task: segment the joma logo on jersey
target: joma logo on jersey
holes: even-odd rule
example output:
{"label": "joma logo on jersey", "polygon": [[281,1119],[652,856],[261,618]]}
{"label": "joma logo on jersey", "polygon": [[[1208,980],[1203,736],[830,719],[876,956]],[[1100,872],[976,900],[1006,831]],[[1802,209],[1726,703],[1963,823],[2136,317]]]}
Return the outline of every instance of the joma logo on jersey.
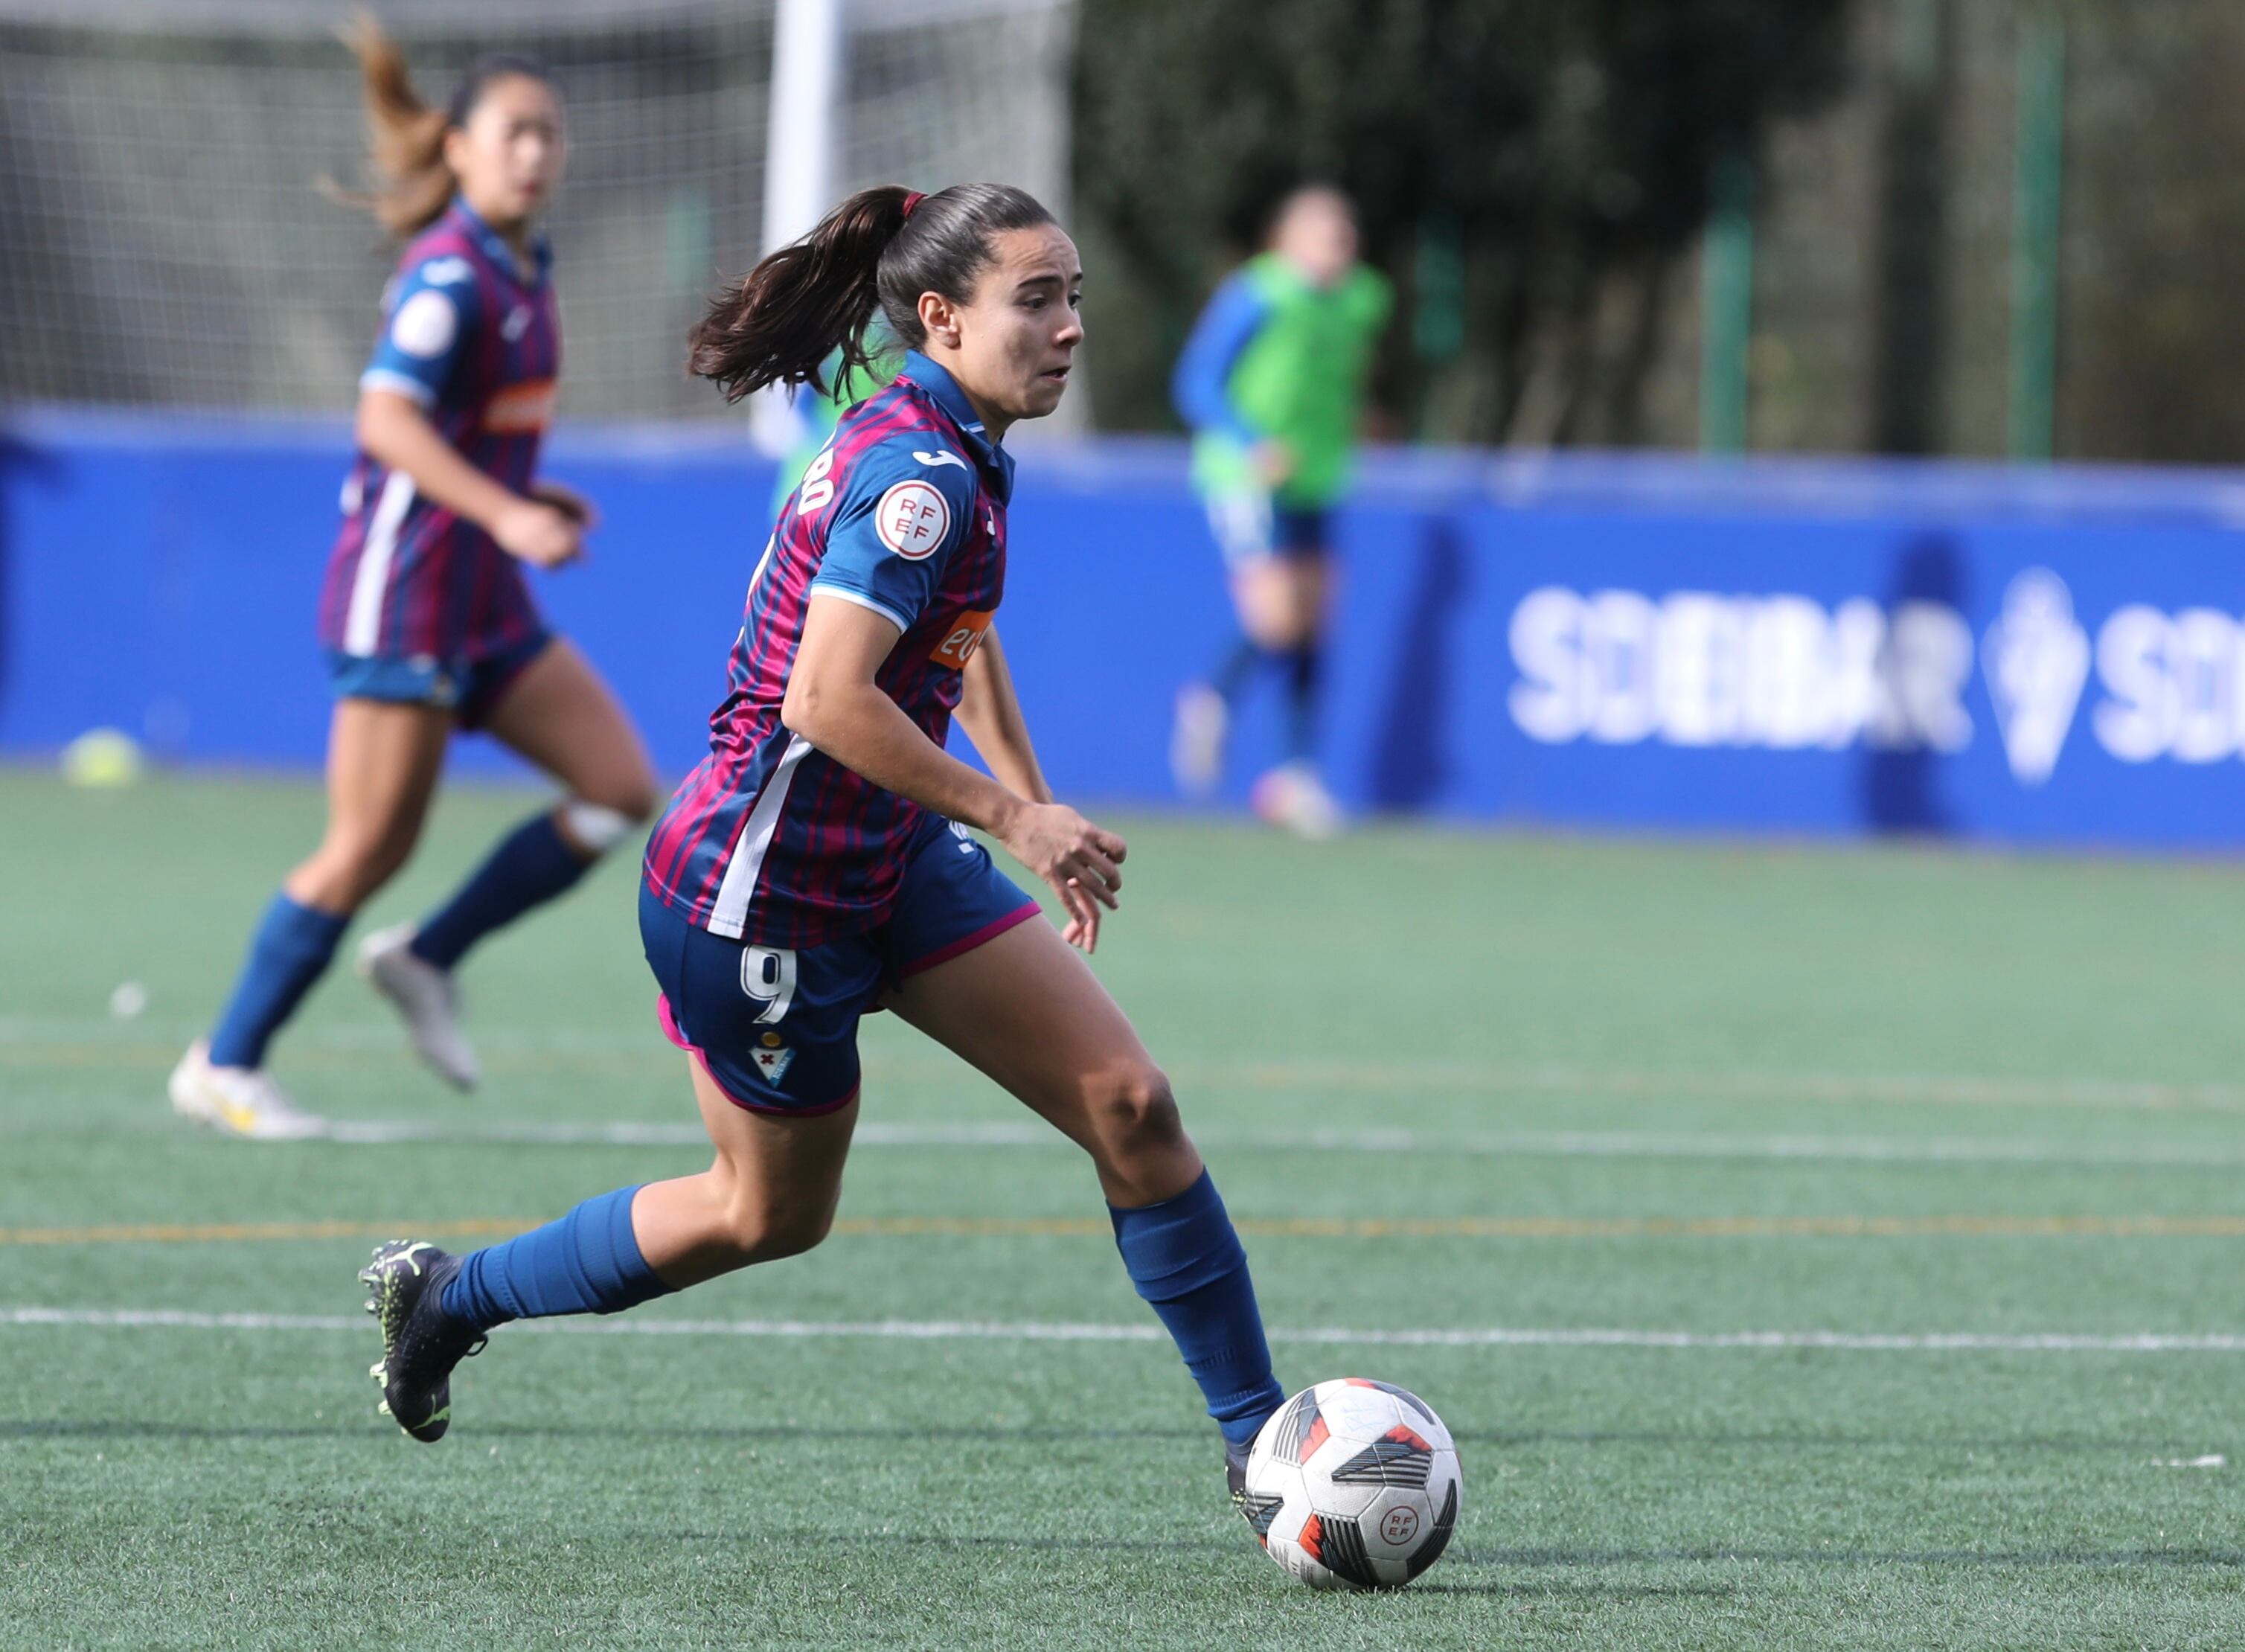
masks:
{"label": "joma logo on jersey", "polygon": [[486,432],[500,434],[524,434],[542,432],[550,422],[557,394],[557,384],[553,379],[543,379],[512,386],[495,395],[487,406],[483,426]]}
{"label": "joma logo on jersey", "polygon": [[930,657],[936,662],[963,670],[982,642],[994,615],[994,610],[962,612],[954,621]]}

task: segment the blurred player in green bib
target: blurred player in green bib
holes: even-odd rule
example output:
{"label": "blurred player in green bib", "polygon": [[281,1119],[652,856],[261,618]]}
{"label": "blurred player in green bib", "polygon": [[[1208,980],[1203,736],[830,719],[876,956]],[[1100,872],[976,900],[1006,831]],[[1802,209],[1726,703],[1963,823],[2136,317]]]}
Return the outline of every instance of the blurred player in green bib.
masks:
{"label": "blurred player in green bib", "polygon": [[1332,508],[1347,488],[1371,359],[1393,305],[1389,283],[1357,259],[1359,239],[1353,203],[1334,187],[1312,185],[1288,196],[1275,214],[1268,249],[1227,278],[1202,315],[1174,373],[1173,397],[1194,436],[1193,474],[1225,561],[1241,633],[1206,681],[1189,684],[1179,695],[1170,758],[1177,783],[1188,794],[1204,795],[1220,781],[1233,704],[1260,669],[1272,666],[1284,682],[1288,704],[1284,761],[1257,782],[1252,799],[1258,815],[1309,838],[1331,835],[1340,816],[1316,768],[1317,713],[1330,574]]}
{"label": "blurred player in green bib", "polygon": [[872,365],[862,368],[844,361],[838,350],[821,364],[819,381],[795,387],[789,402],[797,431],[780,460],[772,503],[774,515],[783,509],[801,482],[809,466],[831,440],[844,412],[886,387],[902,366],[902,354],[878,319],[868,329],[867,343]]}

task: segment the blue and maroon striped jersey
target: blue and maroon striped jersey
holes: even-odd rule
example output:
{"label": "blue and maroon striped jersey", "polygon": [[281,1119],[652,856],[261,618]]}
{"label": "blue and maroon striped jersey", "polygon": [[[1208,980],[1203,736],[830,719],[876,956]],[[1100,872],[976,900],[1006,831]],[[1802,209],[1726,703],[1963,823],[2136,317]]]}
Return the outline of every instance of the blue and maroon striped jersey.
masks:
{"label": "blue and maroon striped jersey", "polygon": [[[384,297],[384,327],[360,387],[398,392],[418,403],[443,438],[474,466],[519,493],[531,485],[554,398],[560,364],[560,336],[546,246],[537,245],[535,275],[525,280],[512,248],[458,200],[406,248]],[[519,563],[478,527],[420,496],[409,475],[388,470],[362,452],[343,488],[343,525],[331,554],[321,604],[319,636],[325,646],[349,655],[471,660],[505,652],[536,634],[541,624]]]}
{"label": "blue and maroon striped jersey", "polygon": [[1001,598],[1013,459],[990,439],[963,392],[945,369],[912,351],[896,381],[846,413],[786,503],[750,583],[744,621],[730,657],[727,694],[710,718],[710,752],[681,786],[650,838],[644,867],[648,888],[689,921],[715,934],[763,945],[800,948],[867,929],[884,921],[899,887],[904,853],[926,812],[833,760],[783,726],[780,711],[811,596],[824,593],[884,615],[901,632],[875,681],[934,743],[944,744],[967,663],[985,635]]}

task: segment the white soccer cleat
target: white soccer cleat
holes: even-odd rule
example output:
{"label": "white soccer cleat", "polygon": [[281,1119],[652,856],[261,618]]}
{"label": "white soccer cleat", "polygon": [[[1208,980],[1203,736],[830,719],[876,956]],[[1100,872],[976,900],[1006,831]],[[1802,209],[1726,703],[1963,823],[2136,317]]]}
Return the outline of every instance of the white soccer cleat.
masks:
{"label": "white soccer cleat", "polygon": [[1177,699],[1170,752],[1173,778],[1181,792],[1190,797],[1204,797],[1215,789],[1222,776],[1230,714],[1224,698],[1206,684],[1192,683],[1180,690]]}
{"label": "white soccer cleat", "polygon": [[1342,825],[1341,810],[1310,764],[1298,761],[1273,769],[1258,780],[1250,797],[1254,812],[1264,820],[1309,840],[1325,840],[1338,835]]}
{"label": "white soccer cleat", "polygon": [[459,994],[452,975],[421,959],[409,949],[416,930],[411,924],[400,924],[367,936],[357,955],[356,971],[394,1005],[404,1020],[416,1050],[428,1065],[449,1083],[462,1090],[473,1090],[481,1077],[478,1058],[459,1025]]}
{"label": "white soccer cleat", "polygon": [[168,1091],[175,1112],[193,1121],[250,1139],[271,1140],[306,1139],[327,1134],[327,1121],[300,1110],[280,1086],[262,1070],[214,1066],[209,1060],[207,1042],[200,1040],[192,1045],[169,1077]]}

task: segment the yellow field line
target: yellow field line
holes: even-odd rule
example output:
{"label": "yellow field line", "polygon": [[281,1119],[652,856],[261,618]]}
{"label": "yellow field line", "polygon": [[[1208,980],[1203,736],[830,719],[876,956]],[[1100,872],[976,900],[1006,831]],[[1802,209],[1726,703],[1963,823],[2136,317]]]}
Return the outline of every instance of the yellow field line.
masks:
{"label": "yellow field line", "polygon": [[[1423,1237],[1428,1238],[1535,1239],[1785,1237],[2068,1236],[2245,1237],[2245,1215],[2188,1218],[1950,1216],[1890,1218],[1844,1216],[1614,1219],[1520,1218],[1240,1220],[1235,1225],[1250,1236],[1346,1238]],[[889,1218],[838,1221],[836,1232],[892,1235],[1107,1235],[1111,1230],[1104,1221],[1058,1219]]]}
{"label": "yellow field line", "polygon": [[[1238,1228],[1250,1237],[1572,1240],[1664,1238],[1921,1237],[2245,1237],[2245,1216],[2154,1217],[1950,1215],[1918,1217],[1755,1217],[1573,1219],[1552,1217],[1421,1219],[1296,1219],[1240,1220]],[[334,1221],[137,1225],[0,1228],[0,1246],[196,1243],[413,1237],[473,1238],[512,1235],[538,1225],[532,1218],[480,1218],[429,1222]],[[1111,1228],[1103,1220],[904,1217],[845,1219],[835,1223],[835,1233],[856,1236],[921,1237],[1107,1237]]]}

